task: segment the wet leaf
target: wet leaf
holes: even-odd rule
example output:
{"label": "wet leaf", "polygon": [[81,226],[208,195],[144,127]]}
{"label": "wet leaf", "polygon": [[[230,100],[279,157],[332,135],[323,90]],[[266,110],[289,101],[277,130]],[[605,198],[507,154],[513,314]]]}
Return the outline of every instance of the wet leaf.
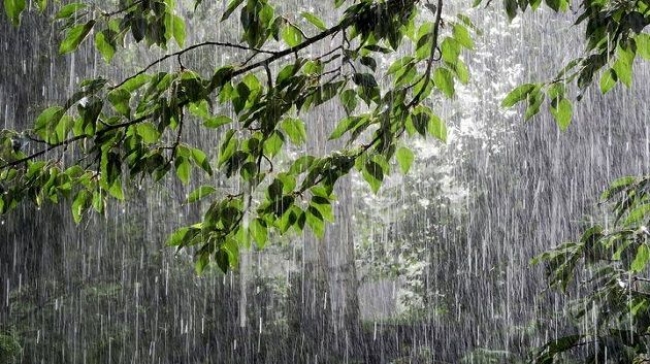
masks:
{"label": "wet leaf", "polygon": [[281,122],[281,127],[293,144],[298,145],[302,145],[307,139],[307,135],[306,131],[305,126],[302,120],[293,118],[287,118]]}
{"label": "wet leaf", "polygon": [[437,116],[432,114],[429,120],[428,126],[428,130],[430,134],[441,141],[446,143],[447,139],[447,132],[446,123]]}
{"label": "wet leaf", "polygon": [[76,26],[72,28],[67,32],[65,37],[61,43],[59,49],[59,53],[64,54],[69,53],[75,50],[83,41],[95,25],[95,20],[90,20],[84,24]]}
{"label": "wet leaf", "polygon": [[455,94],[454,81],[453,75],[449,69],[439,67],[435,70],[433,78],[435,84],[448,98],[452,98]]}
{"label": "wet leaf", "polygon": [[222,16],[221,21],[224,21],[229,18],[232,13],[245,1],[243,0],[230,0],[226,9],[226,10]]}
{"label": "wet leaf", "polygon": [[460,24],[455,24],[453,27],[453,35],[456,40],[461,45],[470,50],[474,50],[474,43],[469,32],[466,27]]}
{"label": "wet leaf", "polygon": [[232,119],[224,115],[222,115],[215,117],[206,119],[203,124],[205,127],[212,128],[218,128],[224,125],[230,124],[234,121]]}
{"label": "wet leaf", "polygon": [[143,141],[148,144],[154,143],[158,141],[160,137],[160,133],[157,129],[153,124],[148,122],[144,122],[136,126],[137,134],[141,136]]}
{"label": "wet leaf", "polygon": [[286,25],[282,31],[282,38],[289,47],[294,47],[298,45],[302,42],[302,36],[300,32],[292,25]]}
{"label": "wet leaf", "polygon": [[357,105],[357,94],[355,91],[351,89],[346,89],[348,90],[343,91],[339,96],[343,107],[348,114],[352,112],[353,112]]}
{"label": "wet leaf", "polygon": [[402,173],[406,175],[410,169],[415,158],[413,152],[409,148],[403,147],[397,148],[396,157]]}
{"label": "wet leaf", "polygon": [[71,207],[72,211],[73,219],[77,224],[81,222],[82,214],[90,207],[92,200],[92,195],[86,190],[82,190],[77,193],[74,199]]}
{"label": "wet leaf", "polygon": [[170,15],[170,23],[169,25],[171,29],[171,33],[176,41],[179,47],[183,47],[185,43],[186,35],[185,24],[184,20],[180,17],[176,15]]}
{"label": "wet leaf", "polygon": [[327,28],[324,22],[314,14],[307,12],[302,12],[301,15],[304,18],[310,23],[320,30],[326,30]]}
{"label": "wet leaf", "polygon": [[640,272],[644,270],[650,258],[650,248],[645,244],[641,244],[638,248],[635,258],[631,264],[630,269],[634,272]]}
{"label": "wet leaf", "polygon": [[537,84],[526,84],[519,86],[510,92],[503,100],[501,105],[504,107],[510,107],[521,101],[526,99],[529,94],[536,88]]}
{"label": "wet leaf", "polygon": [[650,35],[646,33],[642,33],[635,37],[636,49],[636,53],[641,57],[646,60],[650,60]]}
{"label": "wet leaf", "polygon": [[84,9],[88,7],[88,5],[84,3],[71,3],[62,7],[56,15],[55,19],[62,19],[70,17],[78,11],[82,9]]}
{"label": "wet leaf", "polygon": [[380,188],[384,178],[384,170],[379,164],[374,161],[370,160],[365,163],[362,171],[362,175],[371,188],[374,193],[378,192]]}
{"label": "wet leaf", "polygon": [[176,174],[183,184],[188,184],[190,176],[191,166],[188,160],[184,157],[179,156],[175,160],[174,165],[176,170]]}
{"label": "wet leaf", "polygon": [[251,234],[259,249],[263,249],[267,243],[268,237],[268,230],[265,223],[262,219],[256,218],[251,221],[249,226],[249,230]]}
{"label": "wet leaf", "polygon": [[102,56],[107,63],[110,63],[116,51],[115,42],[110,38],[112,33],[108,30],[104,30],[104,31],[96,33],[95,40],[95,46]]}
{"label": "wet leaf", "polygon": [[20,17],[26,6],[26,0],[4,0],[4,5],[5,11],[10,20],[14,26],[18,26],[20,23]]}
{"label": "wet leaf", "polygon": [[563,97],[559,102],[556,102],[556,105],[551,105],[551,113],[555,119],[558,126],[562,131],[565,131],[571,123],[572,113],[572,106],[570,101]]}

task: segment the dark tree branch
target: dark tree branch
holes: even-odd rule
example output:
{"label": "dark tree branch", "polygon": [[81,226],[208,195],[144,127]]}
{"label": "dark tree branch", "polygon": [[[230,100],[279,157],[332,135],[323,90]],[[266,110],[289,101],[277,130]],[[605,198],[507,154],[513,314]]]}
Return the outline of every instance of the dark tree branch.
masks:
{"label": "dark tree branch", "polygon": [[[435,55],[436,51],[438,47],[438,41],[439,29],[441,22],[441,15],[443,4],[443,0],[438,0],[438,5],[436,11],[436,15],[432,32],[431,51],[429,58],[427,62],[427,66],[424,75],[424,85],[420,90],[414,97],[408,106],[411,107],[418,104],[421,100],[420,99],[427,87],[425,86],[431,81],[431,73],[434,61],[436,60]],[[414,83],[414,85],[418,83],[423,78]]]}
{"label": "dark tree branch", "polygon": [[280,53],[278,52],[255,48],[227,42],[213,41],[205,41],[207,42],[198,43],[178,51],[166,55],[154,61],[138,72],[126,78],[121,82],[115,86],[111,87],[113,89],[118,88],[128,81],[145,73],[155,66],[173,57],[179,57],[179,61],[182,55],[191,51],[202,47],[213,46],[231,48],[254,52],[274,55]]}

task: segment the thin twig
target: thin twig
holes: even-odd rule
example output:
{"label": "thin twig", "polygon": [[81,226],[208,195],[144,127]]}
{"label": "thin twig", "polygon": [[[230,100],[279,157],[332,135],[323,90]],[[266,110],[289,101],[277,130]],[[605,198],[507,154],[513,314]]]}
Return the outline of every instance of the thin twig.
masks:
{"label": "thin twig", "polygon": [[112,12],[102,12],[103,17],[109,17],[125,12],[134,7],[144,2],[144,0],[138,0],[133,3],[120,9],[116,10]]}
{"label": "thin twig", "polygon": [[228,42],[210,41],[205,41],[207,42],[198,43],[178,51],[166,55],[154,61],[147,66],[131,76],[128,77],[115,86],[111,87],[112,90],[120,87],[128,81],[141,75],[147,72],[148,70],[172,57],[179,57],[184,54],[198,48],[209,46],[225,47],[255,52],[255,54],[261,53],[275,55],[281,52],[278,52],[245,46]]}
{"label": "thin twig", "polygon": [[436,11],[436,15],[432,35],[431,48],[431,52],[429,58],[427,62],[427,66],[424,75],[424,85],[414,97],[409,104],[408,107],[416,106],[421,100],[420,99],[427,88],[426,85],[430,82],[431,78],[431,73],[434,61],[435,61],[435,54],[438,47],[438,43],[439,27],[441,23],[441,15],[443,4],[443,0],[438,0],[438,5]]}

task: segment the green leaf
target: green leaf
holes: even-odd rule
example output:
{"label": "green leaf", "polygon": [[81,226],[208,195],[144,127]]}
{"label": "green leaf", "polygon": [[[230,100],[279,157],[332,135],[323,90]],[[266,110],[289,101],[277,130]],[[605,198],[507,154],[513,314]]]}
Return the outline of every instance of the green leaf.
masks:
{"label": "green leaf", "polygon": [[119,89],[124,90],[130,93],[138,89],[144,85],[150,80],[151,76],[146,74],[141,74],[139,75],[134,77],[127,80]]}
{"label": "green leaf", "polygon": [[207,185],[203,185],[191,192],[188,196],[187,201],[188,203],[192,203],[201,199],[217,191],[215,187]]}
{"label": "green leaf", "polygon": [[115,198],[122,201],[124,200],[124,194],[123,192],[121,179],[118,176],[113,183],[108,189],[109,194]]}
{"label": "green leaf", "polygon": [[191,150],[191,154],[190,156],[199,167],[205,171],[208,175],[212,175],[213,171],[209,160],[206,154],[201,149],[195,148],[190,148]]}
{"label": "green leaf", "polygon": [[455,94],[454,81],[453,75],[451,71],[445,68],[440,67],[435,70],[433,78],[435,84],[448,98],[452,98]]}
{"label": "green leaf", "polygon": [[92,195],[86,190],[82,190],[78,192],[73,201],[71,209],[72,209],[73,220],[78,224],[82,218],[82,214],[90,207],[92,200]]}
{"label": "green leaf", "polygon": [[245,1],[243,0],[230,0],[226,10],[223,15],[220,21],[224,21],[229,18],[232,13]]}
{"label": "green leaf", "polygon": [[440,47],[441,51],[442,60],[451,64],[454,64],[458,61],[461,49],[459,43],[454,38],[447,37],[443,41]]}
{"label": "green leaf", "polygon": [[612,89],[616,84],[618,79],[616,74],[614,70],[610,69],[607,69],[602,75],[600,79],[600,87],[601,93],[605,94],[606,93]]}
{"label": "green leaf", "polygon": [[304,143],[307,139],[307,135],[306,131],[305,126],[302,120],[293,118],[288,118],[283,120],[280,126],[285,132],[293,144],[300,145]]}
{"label": "green leaf", "polygon": [[10,20],[14,26],[18,26],[20,23],[20,15],[24,10],[26,6],[26,0],[4,0],[4,5],[5,11]]}
{"label": "green leaf", "polygon": [[372,74],[368,73],[355,73],[353,76],[353,82],[358,85],[362,87],[369,87],[374,88],[378,87],[378,84],[375,78]]}
{"label": "green leaf", "polygon": [[339,95],[341,102],[341,103],[346,112],[349,114],[353,112],[357,105],[357,94],[354,90],[350,89],[348,89],[344,91]]}
{"label": "green leaf", "polygon": [[215,117],[206,119],[203,124],[205,127],[212,128],[218,128],[221,126],[232,123],[232,119],[224,115],[222,115]]}
{"label": "green leaf", "polygon": [[74,124],[74,120],[70,117],[66,115],[64,115],[61,119],[57,125],[55,129],[56,139],[60,141],[61,141],[65,140],[68,134],[72,128]]}
{"label": "green leaf", "polygon": [[264,221],[260,218],[256,218],[251,221],[249,226],[249,230],[259,249],[264,248],[268,239],[268,230]]}
{"label": "green leaf", "polygon": [[306,222],[316,237],[320,239],[324,237],[325,232],[325,228],[324,219],[322,215],[319,210],[312,206],[310,206],[306,212]]}
{"label": "green leaf", "polygon": [[219,166],[223,165],[235,152],[237,149],[239,142],[235,136],[236,130],[234,129],[229,129],[226,133],[222,139],[220,147],[220,151],[218,163]]}
{"label": "green leaf", "polygon": [[157,129],[152,123],[148,122],[143,122],[143,123],[136,125],[137,134],[141,136],[143,141],[148,144],[157,142],[160,138],[160,133]]}
{"label": "green leaf", "polygon": [[188,184],[190,176],[191,166],[188,160],[185,157],[177,156],[174,163],[175,164],[176,174],[183,184]]}
{"label": "green leaf", "polygon": [[281,179],[276,178],[272,182],[267,188],[267,192],[269,200],[273,201],[281,198],[283,193],[283,187],[284,185]]}
{"label": "green leaf", "polygon": [[465,64],[465,63],[460,60],[459,60],[454,64],[446,64],[446,66],[450,68],[455,74],[458,79],[461,83],[465,84],[469,83],[470,77],[470,73],[468,68]]}
{"label": "green leaf", "polygon": [[504,7],[508,16],[509,20],[511,20],[515,18],[517,14],[518,4],[517,5],[517,0],[504,0]]}
{"label": "green leaf", "polygon": [[344,135],[348,131],[352,129],[358,125],[360,118],[356,117],[347,117],[340,121],[335,128],[327,140],[332,140],[337,139]]}
{"label": "green leaf", "polygon": [[524,116],[524,120],[528,120],[538,113],[541,105],[545,98],[545,94],[541,92],[537,88],[528,95],[528,108],[527,106]]}
{"label": "green leaf", "polygon": [[302,12],[301,15],[304,18],[318,29],[323,31],[327,29],[327,28],[324,22],[314,14],[307,12]]}
{"label": "green leaf", "polygon": [[414,154],[409,148],[403,147],[399,147],[396,152],[396,158],[403,174],[406,175],[410,169],[414,160]]}
{"label": "green leaf", "polygon": [[112,105],[116,111],[125,116],[129,117],[131,110],[129,104],[131,96],[131,93],[125,89],[119,88],[120,89],[115,89],[111,91],[107,94],[107,98]]}
{"label": "green leaf", "polygon": [[414,58],[410,56],[405,56],[392,63],[388,69],[389,70],[385,73],[389,75],[396,74],[398,74],[401,70],[402,72],[406,69],[410,67],[415,64],[415,58]]}
{"label": "green leaf", "polygon": [[49,0],[37,0],[36,2],[40,13],[43,13],[47,7],[48,1]]}
{"label": "green leaf", "polygon": [[456,40],[461,45],[468,49],[473,50],[474,48],[474,43],[471,37],[469,32],[466,27],[458,23],[453,26],[453,35]]}
{"label": "green leaf", "polygon": [[67,18],[71,16],[78,11],[87,7],[88,7],[88,5],[84,3],[71,3],[62,7],[56,15],[55,18],[58,19],[62,19]]}
{"label": "green leaf", "polygon": [[323,70],[323,66],[321,60],[316,60],[318,61],[309,61],[305,63],[302,69],[303,73],[306,75],[316,75],[320,74]]}
{"label": "green leaf", "polygon": [[636,49],[636,53],[641,57],[646,60],[650,60],[650,35],[646,33],[641,33],[635,37]]}
{"label": "green leaf", "polygon": [[624,226],[630,226],[635,225],[640,223],[644,224],[647,219],[648,221],[648,214],[650,211],[650,204],[643,204],[636,207],[631,210],[628,214],[624,222]]}
{"label": "green leaf", "polygon": [[[206,254],[201,254],[197,256],[195,264],[195,272],[197,275],[201,275],[209,263],[209,258]],[[227,258],[227,253],[226,256]]]}
{"label": "green leaf", "polygon": [[263,148],[264,154],[268,157],[273,157],[277,155],[282,149],[284,142],[284,136],[278,130],[274,130],[270,137],[268,137],[264,143]]}
{"label": "green leaf", "polygon": [[96,33],[95,38],[95,46],[102,56],[107,63],[110,63],[116,51],[115,45],[113,43],[111,39],[107,39],[107,33],[110,37],[110,32],[106,30],[101,32]]}
{"label": "green leaf", "polygon": [[529,94],[538,86],[535,84],[523,84],[525,85],[518,86],[507,95],[502,102],[502,107],[512,107],[517,103],[527,98],[528,94]]}
{"label": "green leaf", "polygon": [[568,5],[569,5],[567,0],[545,0],[545,3],[552,9],[557,12],[564,11],[568,10]]}
{"label": "green leaf", "polygon": [[70,53],[76,49],[86,37],[95,25],[95,20],[90,20],[84,24],[75,26],[68,31],[64,39],[61,43],[58,51],[62,54]]}
{"label": "green leaf", "polygon": [[631,264],[630,269],[634,272],[640,272],[644,270],[650,258],[650,250],[646,244],[641,244],[638,248],[634,261]]}
{"label": "green leaf", "polygon": [[187,234],[190,230],[191,229],[187,227],[183,227],[183,228],[178,229],[173,233],[170,235],[166,242],[166,245],[171,246],[179,246],[183,245],[185,238]]}
{"label": "green leaf", "polygon": [[628,188],[637,181],[637,178],[633,176],[623,176],[613,181],[605,191],[601,194],[600,198],[603,200],[608,200],[614,195]]}
{"label": "green leaf", "polygon": [[62,107],[58,106],[51,106],[43,111],[38,116],[35,122],[35,130],[37,134],[43,138],[46,142],[51,143],[56,143],[60,141],[57,138],[55,131],[58,124],[65,113],[65,111]]}
{"label": "green leaf", "polygon": [[170,22],[169,26],[171,30],[171,33],[176,41],[179,47],[183,47],[185,42],[186,36],[185,22],[182,18],[176,15],[172,14],[170,16]]}
{"label": "green leaf", "polygon": [[572,106],[570,101],[565,98],[563,98],[557,103],[557,107],[551,106],[551,113],[555,119],[558,126],[562,131],[565,131],[571,123],[572,113]]}
{"label": "green leaf", "polygon": [[428,125],[428,130],[430,134],[441,141],[446,143],[447,137],[447,132],[446,123],[437,116],[432,114],[431,113]]}
{"label": "green leaf", "polygon": [[293,174],[298,175],[308,170],[312,165],[315,159],[313,156],[310,156],[306,155],[308,156],[303,156],[294,161],[291,167],[290,168],[289,172]]}
{"label": "green leaf", "polygon": [[625,50],[619,47],[617,53],[618,58],[612,67],[612,68],[616,73],[617,78],[622,82],[628,87],[630,87],[632,82],[633,77],[632,68],[633,70],[634,53],[628,50]]}
{"label": "green leaf", "polygon": [[282,31],[282,38],[289,47],[294,47],[298,45],[302,42],[302,35],[294,26],[289,24],[284,27]]}
{"label": "green leaf", "polygon": [[377,193],[383,181],[384,177],[384,171],[380,164],[376,163],[375,161],[369,160],[364,165],[362,172],[363,177],[370,186],[373,192]]}

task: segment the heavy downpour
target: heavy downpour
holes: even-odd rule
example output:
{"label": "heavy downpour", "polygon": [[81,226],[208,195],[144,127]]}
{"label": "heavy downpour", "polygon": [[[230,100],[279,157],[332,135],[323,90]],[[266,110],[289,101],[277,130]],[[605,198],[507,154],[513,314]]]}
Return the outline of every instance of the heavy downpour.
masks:
{"label": "heavy downpour", "polygon": [[4,0],[0,19],[0,364],[21,363],[602,363],[650,363],[650,176],[650,130],[648,124],[650,37],[650,0],[486,0],[466,1],[432,0],[107,0]]}

